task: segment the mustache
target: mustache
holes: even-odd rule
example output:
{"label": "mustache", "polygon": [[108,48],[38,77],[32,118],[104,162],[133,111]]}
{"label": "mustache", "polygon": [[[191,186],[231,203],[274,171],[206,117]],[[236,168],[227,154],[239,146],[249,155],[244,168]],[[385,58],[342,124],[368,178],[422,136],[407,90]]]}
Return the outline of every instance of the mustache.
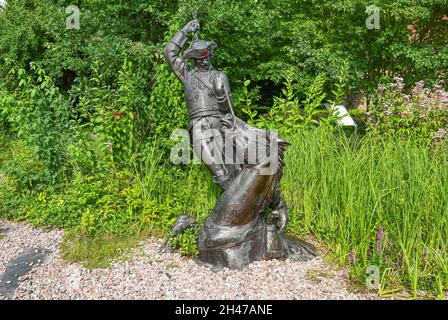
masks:
{"label": "mustache", "polygon": [[206,64],[210,64],[210,60],[206,59],[198,59],[194,61],[195,64],[206,65]]}

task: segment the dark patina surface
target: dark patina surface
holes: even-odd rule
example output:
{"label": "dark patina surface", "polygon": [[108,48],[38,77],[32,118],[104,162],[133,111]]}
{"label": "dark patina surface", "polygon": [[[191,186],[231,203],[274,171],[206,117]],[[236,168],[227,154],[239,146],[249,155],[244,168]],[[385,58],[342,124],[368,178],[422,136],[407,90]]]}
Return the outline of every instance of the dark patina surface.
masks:
{"label": "dark patina surface", "polygon": [[[210,61],[218,44],[211,41],[200,40],[198,36],[199,24],[198,20],[193,20],[175,34],[164,50],[165,57],[178,79],[184,84],[186,101],[190,118],[189,130],[194,151],[209,169],[215,181],[224,191],[205,222],[198,238],[199,258],[203,263],[215,266],[239,269],[254,261],[274,258],[279,259],[291,258],[301,260],[307,260],[315,256],[314,247],[304,242],[287,239],[283,234],[288,215],[287,207],[279,188],[282,172],[284,156],[288,143],[275,133],[253,127],[236,117],[233,111],[233,102],[228,78],[225,74],[214,69]],[[225,141],[229,141],[235,155],[243,155],[241,161],[229,163],[223,154],[228,145]],[[257,152],[255,161],[248,161],[248,154],[261,146],[264,153]],[[187,42],[189,33],[195,33],[194,39],[183,55],[180,54]],[[267,175],[264,169],[272,166],[276,169]],[[213,136],[204,137],[204,132],[212,130]]]}

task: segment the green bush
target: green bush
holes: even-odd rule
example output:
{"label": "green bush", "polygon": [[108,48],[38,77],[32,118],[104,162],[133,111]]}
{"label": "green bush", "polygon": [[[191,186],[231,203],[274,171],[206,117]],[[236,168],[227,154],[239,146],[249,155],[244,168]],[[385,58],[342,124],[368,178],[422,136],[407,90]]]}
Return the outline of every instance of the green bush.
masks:
{"label": "green bush", "polygon": [[[150,1],[139,0],[124,4],[119,1],[93,0],[76,2],[81,12],[81,29],[68,31],[65,26],[66,15],[64,9],[72,2],[64,0],[10,0],[6,9],[0,15],[0,24],[3,28],[0,37],[0,61],[13,61],[21,68],[28,69],[30,61],[41,64],[60,89],[68,92],[75,83],[85,83],[91,77],[91,67],[94,61],[102,61],[102,72],[107,85],[112,85],[117,81],[116,73],[121,67],[124,57],[142,69],[148,82],[152,84],[158,79],[153,71],[162,47],[173,33],[191,18],[191,13],[196,9],[202,24],[202,37],[216,40],[219,45],[215,63],[217,67],[226,71],[234,86],[240,87],[240,82],[250,78],[256,86],[268,80],[281,85],[289,71],[293,72],[302,85],[309,85],[317,75],[325,72],[333,83],[337,80],[341,61],[348,60],[352,63],[349,75],[350,88],[355,92],[375,90],[377,84],[383,79],[401,74],[409,84],[425,78],[431,85],[440,77],[445,79],[448,65],[447,25],[444,19],[447,0],[434,0],[416,3],[412,0],[389,1],[349,0],[335,2],[331,1],[248,0],[231,3],[223,0],[208,2],[201,0]],[[374,4],[380,8],[380,30],[368,30],[365,23],[367,18],[366,7]],[[1,77],[9,82],[6,69],[0,64]]]}
{"label": "green bush", "polygon": [[17,74],[18,80],[17,90],[13,93],[4,97],[0,101],[0,111],[3,115],[4,121],[8,123],[9,131],[15,134],[25,142],[33,151],[46,170],[46,181],[53,184],[62,179],[67,169],[65,165],[66,155],[66,146],[64,145],[70,132],[69,113],[69,105],[66,99],[61,95],[59,91],[45,71],[36,64],[31,64],[32,75],[28,75],[25,69],[20,69],[12,68],[9,74]]}
{"label": "green bush", "polygon": [[[304,85],[309,84],[319,74],[325,72],[332,81],[337,81],[341,61],[347,59],[352,63],[349,75],[350,85],[354,92],[373,91],[382,78],[401,74],[410,84],[422,79],[434,83],[440,77],[446,79],[448,62],[448,39],[446,35],[448,26],[444,18],[448,2],[435,0],[418,2],[411,0],[389,1],[352,0],[334,1],[247,0],[230,3],[224,0],[210,2],[185,0],[179,2],[180,14],[184,22],[191,17],[192,10],[198,9],[200,18],[203,22],[203,35],[216,40],[220,46],[216,57],[218,66],[227,70],[231,79],[250,79],[262,82],[267,79],[273,80],[276,84],[283,82],[287,73],[291,70]],[[374,4],[380,8],[380,30],[369,30],[366,26],[367,13],[366,8]],[[409,29],[411,24],[417,35]],[[429,59],[430,56],[437,56],[437,59]]]}
{"label": "green bush", "polygon": [[[212,208],[220,191],[213,183],[205,167],[196,165],[184,168],[178,168],[162,162],[159,142],[148,141],[130,162],[127,169],[108,166],[98,167],[97,171],[77,170],[81,165],[86,169],[91,165],[89,160],[82,160],[81,154],[71,158],[71,164],[75,164],[71,179],[57,185],[38,184],[39,174],[44,168],[33,154],[29,148],[17,141],[9,141],[2,136],[2,156],[0,160],[0,182],[2,186],[0,193],[0,218],[27,220],[37,225],[76,229],[78,233],[91,238],[104,234],[121,235],[132,235],[148,229],[155,229],[163,233],[168,231],[180,214],[189,214],[201,223]],[[193,196],[189,190],[197,190],[201,196]],[[100,157],[100,163],[106,160]],[[190,252],[190,247],[186,251]]]}
{"label": "green bush", "polygon": [[[176,9],[175,4],[168,2],[156,0],[149,3],[143,0],[135,1],[130,5],[123,5],[118,1],[93,0],[75,2],[80,10],[80,29],[67,29],[65,8],[74,3],[64,0],[10,0],[6,9],[0,15],[0,24],[2,28],[0,39],[0,61],[14,61],[19,67],[29,69],[29,62],[35,62],[41,64],[60,89],[68,92],[75,82],[85,82],[90,76],[91,65],[96,61],[101,61],[103,73],[108,85],[112,85],[116,80],[116,73],[121,67],[123,60],[123,56],[128,56],[129,60],[139,65],[148,80],[150,79],[151,57],[155,45],[163,36],[163,31],[166,25],[166,15]],[[6,75],[7,71],[0,64],[0,74]]]}
{"label": "green bush", "polygon": [[424,81],[418,81],[407,93],[404,89],[405,87],[402,78],[396,77],[394,82],[387,85],[379,85],[379,94],[373,99],[367,113],[368,119],[367,126],[367,130],[371,131],[378,135],[391,135],[399,138],[412,139],[426,143],[432,140],[438,145],[445,145],[448,141],[448,92],[444,91],[441,85],[435,85],[434,88],[425,88]]}

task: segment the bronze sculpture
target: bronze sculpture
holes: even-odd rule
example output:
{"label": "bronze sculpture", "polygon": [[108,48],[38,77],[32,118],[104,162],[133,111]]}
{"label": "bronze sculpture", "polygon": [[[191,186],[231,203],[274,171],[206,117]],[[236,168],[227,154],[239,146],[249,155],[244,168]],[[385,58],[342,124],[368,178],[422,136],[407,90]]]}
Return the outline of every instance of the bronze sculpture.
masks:
{"label": "bronze sculpture", "polygon": [[[200,26],[198,20],[193,20],[175,34],[164,50],[165,57],[178,79],[184,84],[186,103],[189,111],[190,121],[189,130],[194,152],[198,155],[213,175],[214,182],[222,188],[223,192],[214,209],[205,222],[200,233],[198,243],[200,260],[207,264],[239,269],[253,261],[276,258],[281,259],[289,257],[295,259],[306,260],[314,256],[314,248],[305,242],[285,238],[283,231],[287,223],[287,207],[281,195],[279,185],[282,174],[283,156],[288,143],[273,132],[252,127],[234,115],[232,97],[228,79],[225,74],[214,69],[210,62],[217,47],[216,43],[198,39],[198,33]],[[183,55],[179,55],[186,45],[189,33],[195,33],[194,39]]]}

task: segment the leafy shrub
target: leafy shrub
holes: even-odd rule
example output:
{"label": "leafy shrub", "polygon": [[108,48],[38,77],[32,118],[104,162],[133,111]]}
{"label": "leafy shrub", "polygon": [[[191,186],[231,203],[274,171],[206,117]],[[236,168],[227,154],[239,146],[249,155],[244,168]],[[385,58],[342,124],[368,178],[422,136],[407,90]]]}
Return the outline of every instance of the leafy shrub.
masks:
{"label": "leafy shrub", "polygon": [[41,161],[47,171],[46,181],[53,184],[62,178],[67,168],[65,165],[66,155],[64,143],[66,142],[69,135],[70,128],[69,119],[69,106],[67,101],[61,94],[45,71],[36,64],[31,64],[31,70],[34,76],[29,76],[24,69],[11,69],[10,73],[15,74],[16,72],[19,79],[18,89],[14,94],[14,98],[2,99],[1,111],[6,116],[9,123],[15,133],[33,149],[39,161]]}
{"label": "leafy shrub", "polygon": [[[220,191],[213,183],[205,167],[196,165],[185,168],[172,167],[163,164],[158,142],[149,140],[130,161],[128,168],[117,168],[105,165],[97,170],[87,170],[91,164],[89,159],[82,161],[82,154],[76,154],[71,147],[72,155],[70,163],[76,163],[71,179],[59,184],[57,189],[43,183],[37,185],[32,177],[39,177],[39,171],[44,169],[28,147],[17,141],[10,141],[3,144],[0,160],[0,182],[2,187],[0,191],[0,217],[21,220],[26,219],[36,225],[53,226],[73,229],[87,237],[92,238],[103,234],[122,235],[131,235],[147,229],[155,229],[163,233],[169,230],[180,214],[189,214],[201,223],[211,210]],[[183,241],[188,245],[184,252],[193,252],[190,245],[193,237]],[[195,197],[187,190],[197,190],[201,194]],[[79,166],[84,166],[82,170],[78,170]],[[75,146],[79,151],[80,146]]]}
{"label": "leafy shrub", "polygon": [[170,246],[173,248],[179,249],[179,251],[182,255],[189,256],[198,256],[199,252],[197,245],[197,241],[199,234],[200,228],[196,227],[192,227],[187,229],[181,234],[176,237],[172,237],[170,241]]}
{"label": "leafy shrub", "polygon": [[111,150],[109,159],[113,165],[123,163],[129,160],[140,142],[146,138],[151,128],[152,112],[149,106],[148,98],[145,92],[147,86],[145,77],[133,63],[124,58],[123,65],[118,73],[116,86],[107,85],[104,79],[104,75],[100,70],[101,66],[99,62],[95,62],[93,69],[93,75],[87,82],[73,88],[72,93],[76,95],[79,103],[73,116],[79,127],[84,129],[80,135],[85,135],[86,131],[91,132],[97,141]]}
{"label": "leafy shrub", "polygon": [[[447,0],[418,2],[412,0],[392,1],[349,0],[345,1],[304,1],[274,0],[264,1],[248,0],[230,4],[224,0],[205,2],[201,0],[181,0],[179,4],[181,18],[185,21],[191,18],[191,12],[198,8],[203,27],[204,37],[215,39],[220,46],[216,58],[216,65],[227,70],[231,79],[261,81],[268,79],[278,84],[284,81],[286,74],[292,71],[300,81],[302,86],[308,86],[318,74],[325,72],[331,81],[337,81],[341,61],[348,59],[351,63],[351,69],[348,76],[351,86],[358,92],[373,91],[382,78],[402,74],[410,84],[422,78],[434,83],[440,75],[445,78],[448,60],[447,30],[448,26],[445,20]],[[366,7],[376,3],[380,10],[380,30],[369,30],[366,26]],[[427,59],[435,55],[438,59]],[[180,18],[175,16],[172,20],[176,21]],[[409,29],[411,25],[415,32]]]}
{"label": "leafy shrub", "polygon": [[378,89],[379,93],[374,99],[369,107],[367,129],[378,135],[395,135],[406,139],[410,138],[427,142],[432,139],[438,144],[448,140],[448,136],[446,132],[448,128],[448,94],[441,85],[436,85],[432,88],[425,88],[423,80],[418,82],[406,93],[402,77],[396,77],[393,83],[386,85],[379,85]]}
{"label": "leafy shrub", "polygon": [[38,160],[35,152],[32,147],[28,147],[19,141],[15,141],[10,144],[11,151],[6,154],[12,157],[4,160],[2,167],[3,173],[9,180],[14,182],[15,187],[14,190],[18,193],[28,193],[32,191],[40,191],[44,189],[48,182],[48,173],[43,163]]}
{"label": "leafy shrub", "polygon": [[152,89],[150,99],[152,115],[152,123],[155,135],[161,139],[168,139],[174,129],[182,128],[186,128],[188,121],[188,117],[186,111],[186,105],[183,96],[183,89],[182,85],[171,71],[169,66],[166,63],[162,55],[156,55],[157,58],[154,71],[156,80]]}
{"label": "leafy shrub", "polygon": [[[328,96],[324,89],[328,80],[326,74],[322,73],[315,78],[310,85],[306,87],[302,87],[298,81],[294,81],[293,74],[288,74],[280,97],[275,96],[273,105],[266,114],[261,114],[257,111],[257,107],[252,105],[252,100],[249,95],[249,90],[247,88],[251,81],[247,80],[244,84],[243,96],[240,100],[245,106],[240,110],[249,117],[248,122],[252,125],[270,130],[274,129],[278,130],[285,135],[290,135],[303,129],[321,124],[322,123],[330,124],[334,123],[337,118],[331,111],[326,111],[323,107],[325,100]],[[340,104],[344,102],[347,83],[348,61],[341,65],[337,84],[336,82],[332,91],[333,99],[327,99],[328,103],[332,105]]]}
{"label": "leafy shrub", "polygon": [[[40,62],[59,88],[66,92],[77,81],[88,81],[93,61],[104,61],[103,71],[107,85],[112,85],[116,79],[115,74],[122,64],[123,55],[146,72],[145,78],[152,83],[157,79],[154,75],[153,57],[167,41],[167,31],[170,35],[190,19],[192,11],[197,9],[202,25],[202,37],[217,40],[219,47],[215,63],[217,67],[226,71],[234,84],[249,78],[256,82],[270,80],[280,85],[288,72],[293,72],[303,87],[309,85],[318,74],[325,72],[331,81],[337,81],[339,66],[345,58],[352,62],[349,78],[351,86],[358,92],[375,89],[382,78],[402,74],[409,84],[421,79],[434,83],[438,77],[446,77],[448,58],[447,45],[446,0],[416,3],[412,0],[404,0],[399,2],[385,1],[377,3],[380,10],[380,30],[370,30],[366,28],[366,7],[373,4],[369,0],[331,1],[300,1],[278,0],[261,1],[247,0],[233,3],[223,0],[208,2],[202,0],[154,1],[138,0],[125,4],[107,0],[78,1],[77,5],[81,11],[81,29],[68,31],[65,27],[66,16],[64,8],[73,3],[69,1],[11,0],[0,16],[0,23],[3,27],[0,37],[0,61],[10,60],[16,62],[20,68],[28,68],[30,62]],[[7,70],[0,64],[0,73],[5,80]],[[437,55],[437,59],[427,58]]]}
{"label": "leafy shrub", "polygon": [[[142,0],[134,1],[132,5],[123,5],[119,3],[102,0],[86,1],[80,1],[76,2],[81,14],[81,29],[67,29],[65,8],[74,3],[63,0],[13,0],[8,2],[7,8],[0,15],[0,23],[3,27],[0,39],[0,61],[13,61],[20,68],[24,68],[28,70],[30,62],[39,63],[54,81],[58,88],[65,92],[70,90],[75,81],[83,82],[90,77],[91,64],[98,60],[103,62],[102,70],[107,85],[112,85],[116,79],[116,73],[121,67],[124,55],[134,63],[138,64],[149,82],[151,74],[151,56],[154,49],[154,43],[158,42],[162,36],[166,23],[165,16],[176,8],[175,3],[157,0],[149,2]],[[7,71],[0,63],[0,74],[6,75]]]}

